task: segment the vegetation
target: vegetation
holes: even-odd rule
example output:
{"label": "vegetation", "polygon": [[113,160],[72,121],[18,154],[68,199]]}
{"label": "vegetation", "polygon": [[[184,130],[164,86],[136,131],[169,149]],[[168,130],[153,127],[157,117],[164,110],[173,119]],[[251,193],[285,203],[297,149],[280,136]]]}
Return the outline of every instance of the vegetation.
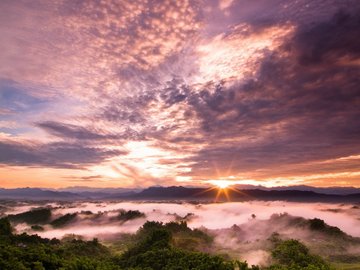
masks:
{"label": "vegetation", "polygon": [[8,236],[12,234],[12,230],[9,220],[5,218],[1,218],[3,219],[0,219],[0,235],[1,237]]}
{"label": "vegetation", "polygon": [[151,224],[152,227],[146,226],[140,234],[146,234],[144,239],[140,241],[121,256],[119,263],[124,269],[132,268],[147,269],[179,269],[218,270],[230,270],[234,269],[232,262],[229,262],[218,256],[212,256],[204,253],[196,252],[191,252],[172,247],[170,243],[171,239],[171,232],[165,228],[157,228],[157,225]]}
{"label": "vegetation", "polygon": [[99,243],[97,239],[86,241],[69,237],[63,240],[42,238],[36,235],[14,234],[8,219],[3,217],[0,221],[0,269],[25,269],[38,270],[42,269],[81,270],[177,270],[185,269],[200,270],[282,270],[331,270],[330,266],[321,258],[311,254],[306,246],[296,240],[281,240],[277,234],[271,235],[273,265],[267,267],[251,266],[246,262],[227,260],[220,256],[194,251],[185,245],[182,239],[195,239],[210,243],[213,239],[200,230],[193,230],[187,226],[186,222],[172,222],[164,224],[160,222],[146,222],[131,239],[132,243],[123,253],[116,255],[110,249]]}
{"label": "vegetation", "polygon": [[323,232],[329,235],[340,236],[345,236],[345,233],[341,231],[338,227],[332,226],[327,225],[323,220],[316,218],[309,220],[309,225],[311,230],[314,230]]}
{"label": "vegetation", "polygon": [[292,239],[278,242],[272,252],[272,256],[277,263],[269,268],[272,269],[287,269],[292,270],[303,269],[314,270],[312,269],[331,270],[330,266],[320,257],[315,255],[310,254],[309,249],[304,245],[297,240]]}
{"label": "vegetation", "polygon": [[143,227],[138,232],[137,236],[141,239],[143,235],[147,235],[149,231],[156,229],[164,228],[172,234],[171,244],[176,247],[182,249],[190,251],[206,251],[207,247],[212,243],[213,239],[212,237],[200,230],[196,229],[190,229],[187,225],[187,221],[182,221],[178,222],[171,222],[164,224],[160,222],[149,222],[145,223]]}
{"label": "vegetation", "polygon": [[126,210],[121,210],[118,216],[117,215],[117,219],[124,222],[126,221],[135,219],[145,217],[145,214],[137,210],[132,210],[124,211]]}
{"label": "vegetation", "polygon": [[40,209],[35,209],[22,213],[14,215],[9,215],[8,218],[11,222],[18,223],[37,224],[43,224],[48,223],[51,217],[51,210],[48,208],[38,208]]}
{"label": "vegetation", "polygon": [[33,235],[22,234],[18,235],[13,234],[9,227],[11,228],[8,219],[0,219],[0,269],[5,270],[10,270],[17,269],[21,270],[30,269],[38,270],[43,269],[49,270],[62,269],[84,270],[97,269],[101,269],[105,270],[109,269],[121,269],[111,261],[111,256],[107,249],[96,240],[90,241],[75,240],[67,241],[62,241],[55,239],[48,239]]}
{"label": "vegetation", "polygon": [[42,226],[38,225],[32,225],[31,228],[33,231],[44,231],[44,228]]}
{"label": "vegetation", "polygon": [[75,219],[77,215],[78,214],[74,213],[72,214],[66,214],[54,220],[50,223],[54,228],[59,228],[63,227],[67,225]]}

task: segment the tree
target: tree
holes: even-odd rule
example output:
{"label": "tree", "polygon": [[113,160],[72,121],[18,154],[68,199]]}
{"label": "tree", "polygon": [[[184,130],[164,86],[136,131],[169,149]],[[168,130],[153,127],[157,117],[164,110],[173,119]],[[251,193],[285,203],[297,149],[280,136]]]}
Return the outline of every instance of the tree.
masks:
{"label": "tree", "polygon": [[8,219],[9,218],[1,218],[0,221],[0,236],[7,236],[12,235],[12,230],[11,225]]}
{"label": "tree", "polygon": [[272,252],[272,257],[276,260],[277,265],[270,267],[270,269],[283,269],[280,267],[285,267],[284,269],[298,269],[329,270],[330,267],[321,257],[311,254],[306,246],[297,240],[292,239],[278,242]]}

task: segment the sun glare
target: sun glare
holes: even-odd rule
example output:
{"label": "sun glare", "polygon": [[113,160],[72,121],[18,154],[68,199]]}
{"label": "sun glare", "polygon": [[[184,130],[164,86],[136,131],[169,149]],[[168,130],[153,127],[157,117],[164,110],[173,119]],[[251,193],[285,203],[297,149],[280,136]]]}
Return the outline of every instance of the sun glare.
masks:
{"label": "sun glare", "polygon": [[227,180],[210,180],[207,182],[221,189],[225,189],[229,187],[230,185],[235,184],[231,181]]}
{"label": "sun glare", "polygon": [[235,192],[239,192],[237,190],[232,188],[231,185],[235,184],[234,183],[233,181],[227,180],[209,180],[205,182],[214,186],[205,190],[205,192],[209,192],[215,189],[216,190],[217,190],[214,200],[216,202],[218,202],[221,197],[224,195],[227,201],[231,201],[230,194],[230,190]]}

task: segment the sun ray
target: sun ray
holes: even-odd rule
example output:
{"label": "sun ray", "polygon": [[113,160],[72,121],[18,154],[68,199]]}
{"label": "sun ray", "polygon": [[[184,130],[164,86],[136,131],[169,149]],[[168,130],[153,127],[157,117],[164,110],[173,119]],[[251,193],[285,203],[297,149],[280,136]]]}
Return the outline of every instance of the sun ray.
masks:
{"label": "sun ray", "polygon": [[214,186],[212,187],[211,187],[207,189],[194,194],[196,196],[203,194],[207,192],[209,192],[218,188]]}
{"label": "sun ray", "polygon": [[225,195],[226,198],[229,203],[231,200],[230,196],[228,191],[230,190],[227,188],[226,188],[222,190]]}
{"label": "sun ray", "polygon": [[205,182],[213,185],[213,187],[210,187],[198,193],[195,194],[198,195],[215,190],[217,190],[214,201],[216,202],[220,200],[222,196],[226,198],[226,201],[231,202],[233,197],[237,198],[236,194],[242,195],[240,196],[247,199],[255,199],[255,197],[251,196],[245,192],[242,191],[232,186],[236,184],[237,183],[231,180],[209,180]]}
{"label": "sun ray", "polygon": [[222,192],[222,189],[218,189],[214,202],[218,202],[220,196]]}

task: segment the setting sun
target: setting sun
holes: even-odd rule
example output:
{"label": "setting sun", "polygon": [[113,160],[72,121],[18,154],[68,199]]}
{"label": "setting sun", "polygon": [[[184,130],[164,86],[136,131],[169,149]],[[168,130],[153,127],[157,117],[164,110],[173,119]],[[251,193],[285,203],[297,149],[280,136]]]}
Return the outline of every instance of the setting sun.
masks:
{"label": "setting sun", "polygon": [[233,181],[227,180],[210,180],[206,182],[209,183],[221,189],[224,189],[229,187],[229,186],[234,184]]}

